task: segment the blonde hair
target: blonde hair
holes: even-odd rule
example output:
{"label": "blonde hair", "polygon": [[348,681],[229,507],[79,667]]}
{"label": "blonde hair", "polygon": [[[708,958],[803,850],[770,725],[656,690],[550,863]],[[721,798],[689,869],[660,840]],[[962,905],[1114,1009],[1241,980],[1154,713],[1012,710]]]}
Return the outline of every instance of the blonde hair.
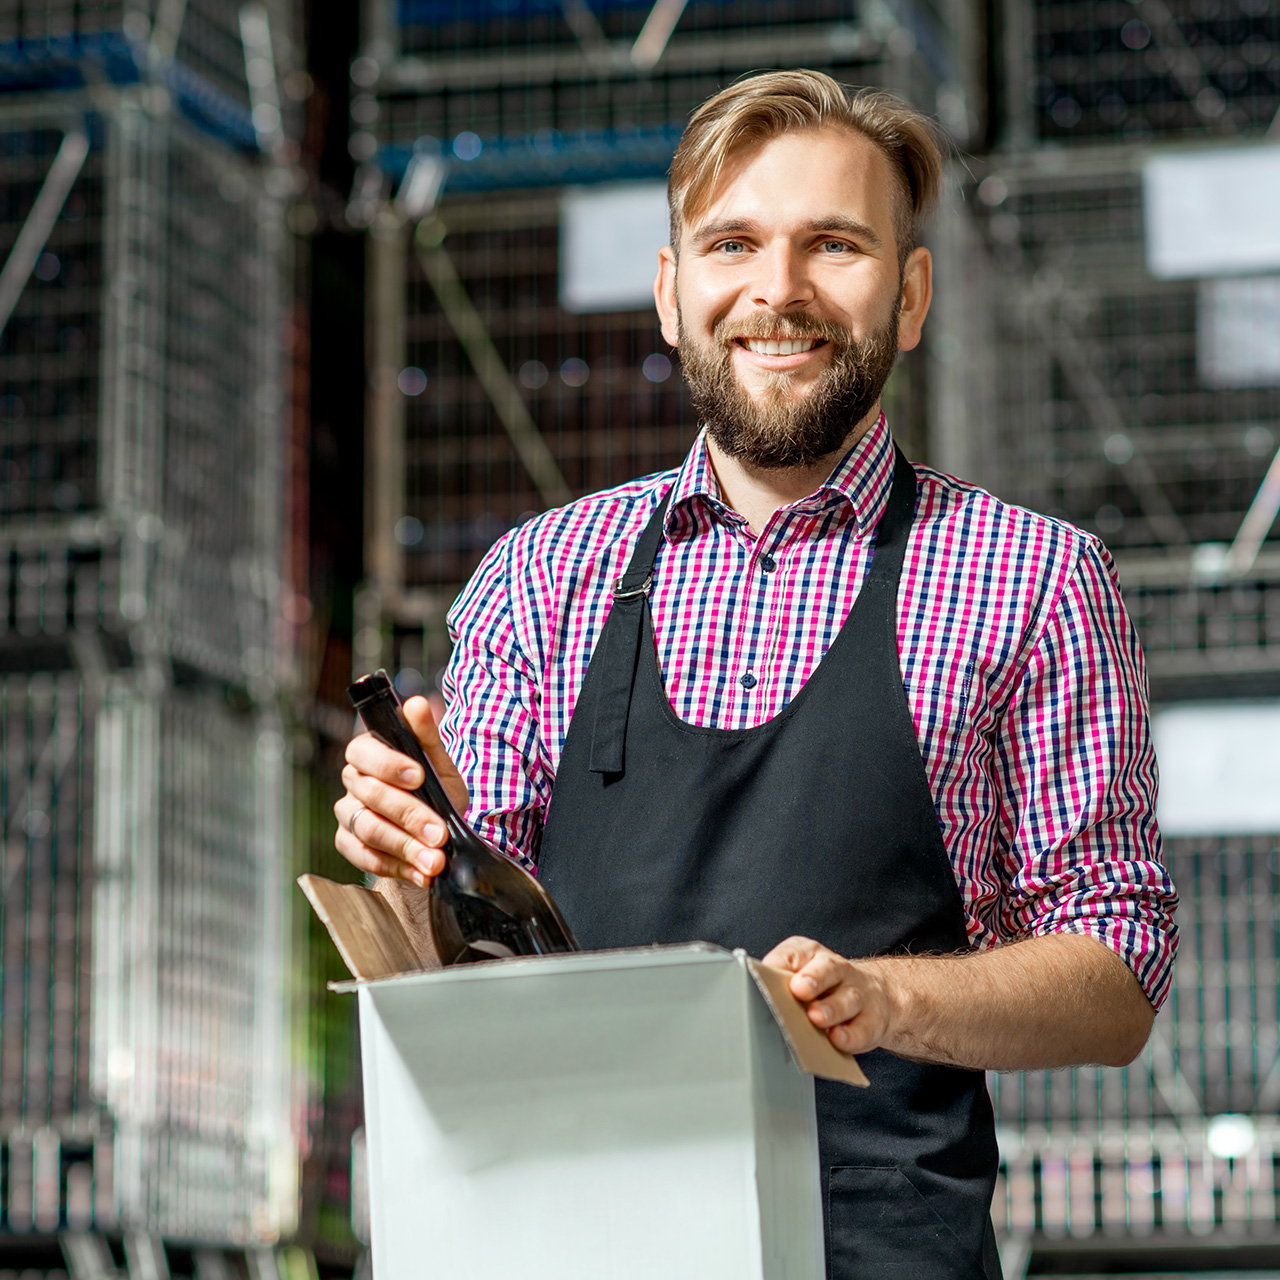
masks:
{"label": "blonde hair", "polygon": [[901,266],[914,247],[920,225],[936,203],[942,180],[944,135],[933,121],[891,93],[869,89],[851,91],[824,73],[803,69],[757,74],[743,79],[709,99],[694,112],[682,136],[670,167],[668,194],[673,248],[677,251],[685,214],[697,214],[709,201],[729,160],[737,151],[789,133],[833,125],[859,133],[873,143],[887,159],[900,192],[894,213]]}

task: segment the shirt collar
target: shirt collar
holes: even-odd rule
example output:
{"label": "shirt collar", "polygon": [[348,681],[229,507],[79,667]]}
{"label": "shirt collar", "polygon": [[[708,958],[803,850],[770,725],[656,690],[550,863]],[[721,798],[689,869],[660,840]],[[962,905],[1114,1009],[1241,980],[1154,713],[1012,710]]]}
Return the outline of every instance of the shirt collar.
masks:
{"label": "shirt collar", "polygon": [[[830,476],[813,493],[782,510],[802,514],[818,514],[841,508],[856,522],[860,538],[875,529],[887,503],[894,470],[894,445],[884,413],[836,464]],[[726,505],[710,463],[704,429],[697,436],[675,479],[664,527],[665,536],[672,542],[691,536],[706,525],[706,514],[734,527],[745,525],[745,519]]]}

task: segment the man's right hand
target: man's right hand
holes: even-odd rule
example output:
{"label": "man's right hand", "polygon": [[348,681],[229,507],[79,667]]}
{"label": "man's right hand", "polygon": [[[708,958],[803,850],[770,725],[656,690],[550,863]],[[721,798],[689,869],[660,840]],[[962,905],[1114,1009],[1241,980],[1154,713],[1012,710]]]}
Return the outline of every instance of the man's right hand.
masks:
{"label": "man's right hand", "polygon": [[[334,846],[352,865],[365,872],[405,880],[425,888],[446,866],[441,848],[447,835],[442,819],[411,792],[423,783],[422,767],[365,732],[348,743],[342,777],[347,793],[333,806],[338,823]],[[464,813],[469,800],[467,789],[441,741],[429,703],[425,697],[412,697],[405,702],[403,712],[451,800]]]}

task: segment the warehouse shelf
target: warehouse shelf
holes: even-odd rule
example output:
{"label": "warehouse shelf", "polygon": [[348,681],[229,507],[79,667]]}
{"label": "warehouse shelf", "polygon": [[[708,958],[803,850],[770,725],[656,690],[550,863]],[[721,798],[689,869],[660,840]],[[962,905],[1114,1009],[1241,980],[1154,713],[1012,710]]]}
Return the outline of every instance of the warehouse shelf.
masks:
{"label": "warehouse shelf", "polygon": [[[178,10],[153,0],[101,0],[92,4],[72,4],[54,0],[10,0],[0,15],[0,82],[24,62],[45,73],[64,76],[63,85],[74,83],[78,61],[104,68],[114,83],[127,83],[145,72],[149,64],[173,59],[193,76],[192,92],[213,95],[245,116],[251,103],[246,78],[240,0],[189,0]],[[294,24],[287,6],[273,0],[266,8],[273,23],[286,40]],[[161,27],[176,18],[181,24],[176,34]]]}
{"label": "warehouse shelf", "polygon": [[472,133],[477,154],[471,160],[459,160],[456,153],[466,144],[455,138],[448,147],[427,138],[418,138],[412,147],[387,147],[378,152],[377,163],[390,177],[400,180],[415,156],[428,156],[446,167],[442,188],[452,194],[469,194],[528,187],[542,188],[586,183],[664,178],[682,130],[679,126],[667,124],[652,127],[621,130],[582,130],[566,135],[550,129],[534,134],[483,139]]}

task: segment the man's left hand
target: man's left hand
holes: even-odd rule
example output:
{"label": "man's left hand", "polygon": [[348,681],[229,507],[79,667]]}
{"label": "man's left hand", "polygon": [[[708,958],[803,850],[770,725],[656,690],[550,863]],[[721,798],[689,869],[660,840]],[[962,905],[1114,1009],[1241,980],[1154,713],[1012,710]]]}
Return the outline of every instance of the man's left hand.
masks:
{"label": "man's left hand", "polygon": [[872,962],[857,963],[844,958],[814,940],[803,937],[790,937],[772,949],[763,959],[764,964],[791,973],[790,991],[806,1007],[810,1022],[826,1031],[832,1045],[845,1054],[860,1054],[881,1046],[892,1034],[900,1010],[881,967]]}

